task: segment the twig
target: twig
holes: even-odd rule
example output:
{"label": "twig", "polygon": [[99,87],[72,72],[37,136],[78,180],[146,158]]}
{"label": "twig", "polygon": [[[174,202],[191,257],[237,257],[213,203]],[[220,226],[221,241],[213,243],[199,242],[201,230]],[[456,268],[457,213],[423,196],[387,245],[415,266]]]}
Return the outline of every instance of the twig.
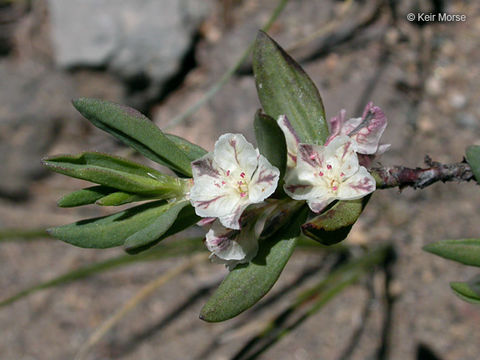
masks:
{"label": "twig", "polygon": [[172,279],[191,268],[197,264],[207,259],[207,253],[200,253],[193,256],[164,274],[145,285],[140,291],[102,324],[89,338],[80,349],[75,358],[75,360],[80,360],[84,359],[91,347],[100,341],[106,333],[124,317],[128,313],[141,302],[150,296],[153,292]]}
{"label": "twig", "polygon": [[443,164],[434,161],[427,155],[424,160],[428,168],[409,168],[401,166],[383,167],[376,167],[371,169],[372,174],[376,180],[377,185],[377,189],[384,189],[398,187],[402,189],[406,187],[410,187],[422,189],[438,181],[446,182],[455,181],[459,182],[475,180],[472,170],[469,164],[464,161],[458,163],[448,164]]}

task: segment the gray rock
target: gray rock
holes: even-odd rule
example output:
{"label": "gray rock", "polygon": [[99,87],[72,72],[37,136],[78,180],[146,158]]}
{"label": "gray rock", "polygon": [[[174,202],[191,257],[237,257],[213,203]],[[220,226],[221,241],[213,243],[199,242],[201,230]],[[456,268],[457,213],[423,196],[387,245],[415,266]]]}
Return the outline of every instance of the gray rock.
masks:
{"label": "gray rock", "polygon": [[18,64],[2,60],[0,64],[0,77],[4,86],[0,87],[0,142],[0,196],[11,198],[26,198],[31,180],[43,174],[45,170],[41,164],[40,159],[47,152],[58,132],[61,118],[66,114],[70,107],[70,101],[72,94],[72,88],[69,81],[59,74],[54,73],[40,65],[32,62]]}
{"label": "gray rock", "polygon": [[122,77],[127,78],[143,74],[156,83],[161,82],[176,72],[181,59],[190,46],[193,34],[210,7],[213,1],[178,0],[71,0],[49,0],[52,33],[56,63],[64,67],[71,67],[80,65],[95,66],[107,65]]}

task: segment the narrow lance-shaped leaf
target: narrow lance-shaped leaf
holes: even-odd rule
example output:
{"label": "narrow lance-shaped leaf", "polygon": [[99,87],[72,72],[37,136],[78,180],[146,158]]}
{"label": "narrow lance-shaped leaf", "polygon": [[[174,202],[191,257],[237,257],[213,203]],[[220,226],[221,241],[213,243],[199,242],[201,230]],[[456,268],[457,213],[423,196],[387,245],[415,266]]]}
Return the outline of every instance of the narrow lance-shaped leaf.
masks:
{"label": "narrow lance-shaped leaf", "polygon": [[127,238],[147,227],[159,219],[165,212],[171,208],[172,204],[167,204],[163,201],[156,201],[134,207],[108,216],[78,221],[74,223],[51,228],[47,230],[52,236],[73,245],[85,248],[108,248],[123,245]]}
{"label": "narrow lance-shaped leaf", "polygon": [[370,197],[370,195],[362,199],[345,201],[339,201],[331,208],[302,225],[302,230],[304,235],[325,245],[333,245],[345,239],[348,235],[352,227],[362,212]]}
{"label": "narrow lance-shaped leaf", "polygon": [[471,289],[470,285],[466,282],[451,282],[450,285],[455,294],[462,299],[468,302],[475,304],[480,304],[480,295],[475,292],[475,291]]}
{"label": "narrow lance-shaped leaf", "polygon": [[250,263],[239,265],[230,272],[204,306],[201,311],[200,318],[209,322],[218,322],[227,320],[236,316],[249,308],[259,301],[274,285],[294,250],[299,232],[299,226],[305,219],[308,209],[304,208],[297,213],[289,224],[277,233],[260,243],[259,251],[257,255]]}
{"label": "narrow lance-shaped leaf", "polygon": [[91,152],[87,152],[76,155],[64,155],[48,157],[43,159],[43,163],[52,170],[65,175],[93,182],[102,185],[115,188],[125,192],[157,196],[161,198],[169,198],[182,196],[188,181],[163,174],[153,169],[122,158],[100,153]]}
{"label": "narrow lance-shaped leaf", "polygon": [[454,240],[444,240],[427,245],[423,247],[424,250],[442,257],[448,259],[456,261],[466,265],[468,265],[480,267],[480,239],[458,239]]}
{"label": "narrow lance-shaped leaf", "polygon": [[118,206],[134,202],[146,200],[154,198],[150,196],[144,196],[120,191],[116,191],[103,197],[94,202],[98,205],[103,206]]}
{"label": "narrow lance-shaped leaf", "polygon": [[469,146],[466,151],[466,159],[468,163],[471,167],[477,182],[480,183],[480,146],[476,145],[477,146]]}
{"label": "narrow lance-shaped leaf", "polygon": [[208,152],[199,146],[190,142],[183,138],[179,136],[171,134],[165,134],[167,138],[171,141],[180,149],[184,152],[190,161],[196,160],[206,154]]}
{"label": "narrow lance-shaped leaf", "polygon": [[328,136],[328,129],[325,119],[324,107],[318,90],[310,78],[304,71],[282,48],[264,32],[260,31],[257,37],[253,54],[253,69],[259,98],[265,112],[276,120],[281,115],[286,115],[300,139],[302,143],[317,144],[323,144]]}
{"label": "narrow lance-shaped leaf", "polygon": [[127,252],[132,253],[138,253],[146,250],[156,245],[161,241],[190,227],[194,225],[201,219],[195,212],[194,207],[189,205],[182,208],[178,214],[176,219],[167,231],[157,239],[142,246],[138,246],[134,248],[130,249],[126,249]]}
{"label": "narrow lance-shaped leaf", "polygon": [[64,196],[56,203],[60,207],[73,207],[85,205],[92,204],[103,197],[117,191],[116,189],[104,186],[94,186],[75,191]]}
{"label": "narrow lance-shaped leaf", "polygon": [[273,166],[277,167],[280,171],[280,179],[282,179],[285,173],[287,154],[285,139],[282,131],[275,120],[260,110],[255,114],[254,127],[257,143],[260,153],[266,157]]}
{"label": "narrow lance-shaped leaf", "polygon": [[174,223],[179,213],[185,206],[189,205],[188,201],[184,200],[177,203],[169,204],[169,207],[158,219],[139,231],[133,234],[126,239],[124,245],[126,251],[130,253],[135,253],[148,247],[148,245],[154,242],[162,236]]}
{"label": "narrow lance-shaped leaf", "polygon": [[186,176],[191,177],[192,173],[190,164],[191,159],[180,149],[156,126],[146,117],[136,110],[125,106],[102,100],[86,98],[81,98],[73,101],[75,108],[86,118],[99,128],[111,134],[139,152],[148,158]]}
{"label": "narrow lance-shaped leaf", "polygon": [[60,207],[74,207],[92,204],[95,204],[103,206],[116,206],[137,201],[146,200],[153,197],[146,196],[142,196],[125,192],[118,191],[117,189],[99,185],[101,186],[94,186],[72,192],[62,197],[56,204]]}
{"label": "narrow lance-shaped leaf", "polygon": [[477,275],[467,282],[472,290],[480,297],[480,274],[478,275]]}

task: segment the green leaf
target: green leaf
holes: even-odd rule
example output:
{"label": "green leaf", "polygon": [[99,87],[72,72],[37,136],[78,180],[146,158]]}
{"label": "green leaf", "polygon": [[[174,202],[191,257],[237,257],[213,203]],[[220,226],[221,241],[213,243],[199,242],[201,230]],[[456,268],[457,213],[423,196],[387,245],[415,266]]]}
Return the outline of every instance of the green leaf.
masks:
{"label": "green leaf", "polygon": [[253,54],[253,69],[258,93],[260,101],[266,114],[277,120],[280,115],[286,115],[300,139],[302,143],[317,144],[323,144],[328,136],[328,129],[325,119],[325,113],[321,97],[315,85],[304,71],[281,47],[264,32],[259,31],[256,41]]}
{"label": "green leaf", "polygon": [[287,154],[286,144],[284,135],[277,123],[273,118],[265,114],[259,109],[255,115],[254,127],[257,143],[260,153],[266,157],[271,164],[280,170],[280,179],[283,179],[285,173]]}
{"label": "green leaf", "polygon": [[87,152],[76,155],[64,155],[48,157],[43,159],[43,163],[52,170],[65,175],[93,182],[102,185],[115,188],[127,192],[148,195],[153,195],[163,198],[170,198],[182,195],[184,191],[185,181],[174,177],[163,174],[153,169],[122,158],[100,153],[90,152]]}
{"label": "green leaf", "polygon": [[304,235],[325,245],[331,245],[336,244],[345,239],[348,235],[352,227],[357,220],[369,200],[370,196],[367,196],[362,199],[345,201],[340,201],[338,202],[328,210],[302,225],[302,231]]}
{"label": "green leaf", "polygon": [[62,197],[56,204],[60,207],[73,207],[96,203],[96,201],[109,194],[116,191],[114,188],[103,186],[93,186],[70,193]]}
{"label": "green leaf", "polygon": [[167,138],[186,154],[190,161],[196,160],[206,154],[208,152],[199,146],[190,142],[183,138],[172,134],[165,134]]}
{"label": "green leaf", "polygon": [[424,250],[442,257],[448,259],[456,261],[466,265],[475,266],[480,267],[480,239],[458,239],[454,240],[444,240],[429,244],[423,247]]}
{"label": "green leaf", "polygon": [[94,202],[98,205],[103,206],[118,206],[123,205],[129,203],[151,199],[151,197],[138,195],[120,191],[116,191],[103,197]]}
{"label": "green leaf", "polygon": [[475,304],[480,304],[480,295],[473,291],[467,282],[452,282],[451,281],[450,286],[456,295],[465,301]]}
{"label": "green leaf", "polygon": [[102,100],[86,98],[82,98],[72,101],[75,108],[86,118],[99,128],[111,134],[142,154],[148,158],[188,177],[192,177],[191,161],[185,153],[181,150],[157,127],[146,117],[136,110],[125,106]]}
{"label": "green leaf", "polygon": [[292,253],[295,247],[299,233],[299,226],[305,220],[308,210],[305,208],[297,213],[292,220],[287,226],[271,237],[261,242],[258,254],[250,263],[239,265],[232,270],[223,281],[201,310],[200,318],[208,322],[218,322],[227,320],[236,316],[249,308],[259,301],[272,287],[276,282]]}
{"label": "green leaf", "polygon": [[467,282],[472,290],[479,296],[480,296],[480,274],[478,275],[477,275]]}
{"label": "green leaf", "polygon": [[156,201],[137,206],[108,216],[97,218],[78,221],[74,223],[51,228],[47,230],[52,236],[73,245],[85,248],[108,248],[123,245],[127,238],[154,223],[165,212],[172,206],[162,201]]}
{"label": "green leaf", "polygon": [[179,202],[166,205],[168,208],[158,219],[149,225],[128,237],[125,241],[124,246],[126,251],[130,253],[135,253],[145,249],[152,243],[153,243],[158,239],[172,226],[181,210],[190,203],[185,200]]}
{"label": "green leaf", "polygon": [[134,254],[144,251],[155,245],[161,241],[175,234],[184,230],[197,223],[201,218],[195,213],[195,209],[190,205],[182,208],[178,214],[176,219],[174,222],[166,232],[155,240],[146,244],[143,246],[138,246],[133,249],[126,249],[127,252]]}
{"label": "green leaf", "polygon": [[471,167],[477,183],[480,183],[480,146],[476,145],[478,146],[469,146],[466,150],[466,159],[468,163]]}

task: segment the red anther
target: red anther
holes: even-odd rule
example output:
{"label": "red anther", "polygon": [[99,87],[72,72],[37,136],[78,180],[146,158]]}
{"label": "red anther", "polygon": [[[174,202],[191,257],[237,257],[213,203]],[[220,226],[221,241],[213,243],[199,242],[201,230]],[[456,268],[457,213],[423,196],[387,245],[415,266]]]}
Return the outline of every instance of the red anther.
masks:
{"label": "red anther", "polygon": [[229,176],[230,174],[230,170],[228,170],[227,169],[226,176]]}
{"label": "red anther", "polygon": [[328,168],[329,170],[333,168],[332,167],[329,163],[327,166],[327,170]]}
{"label": "red anther", "polygon": [[321,170],[319,173],[319,176],[324,176],[324,174]]}
{"label": "red anther", "polygon": [[243,171],[240,175],[240,177],[244,178],[245,177],[245,173]]}

